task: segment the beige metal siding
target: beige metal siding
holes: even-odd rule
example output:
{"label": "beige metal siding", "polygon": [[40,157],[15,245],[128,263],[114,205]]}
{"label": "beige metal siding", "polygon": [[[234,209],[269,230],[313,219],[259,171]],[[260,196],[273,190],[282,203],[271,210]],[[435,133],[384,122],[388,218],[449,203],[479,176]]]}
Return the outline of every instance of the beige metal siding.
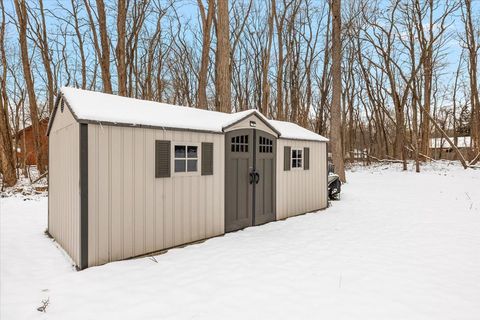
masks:
{"label": "beige metal siding", "polygon": [[[276,137],[279,135],[275,132],[260,119],[257,115],[254,114],[234,124],[226,129],[225,132],[227,132],[240,129],[256,129],[264,131]],[[256,125],[256,127],[251,127],[250,125],[250,121],[255,121]]]}
{"label": "beige metal siding", "polygon": [[79,176],[79,124],[75,120],[66,106],[63,113],[58,108],[53,122],[49,137],[49,199],[48,203],[49,211],[48,228],[49,232],[65,250],[78,266],[80,262],[80,199]]}
{"label": "beige metal siding", "polygon": [[[175,131],[111,126],[89,125],[88,139],[89,143],[89,227],[88,261],[90,266],[139,255],[219,235],[224,233],[224,135],[184,131]],[[155,178],[155,140],[172,140],[172,147],[176,142],[189,143],[214,142],[214,174],[206,176],[183,176],[175,175],[172,168],[172,178]],[[199,171],[202,163],[198,163]]]}
{"label": "beige metal siding", "polygon": [[[327,177],[326,160],[326,142],[320,142],[295,140],[277,139],[277,174],[276,178],[277,184],[276,194],[277,212],[277,220],[320,209],[326,208],[328,202],[327,195],[327,186],[326,181]],[[296,169],[292,168],[288,171],[285,171],[283,165],[279,165],[284,163],[284,146],[302,149],[306,147],[310,148],[310,170]]]}

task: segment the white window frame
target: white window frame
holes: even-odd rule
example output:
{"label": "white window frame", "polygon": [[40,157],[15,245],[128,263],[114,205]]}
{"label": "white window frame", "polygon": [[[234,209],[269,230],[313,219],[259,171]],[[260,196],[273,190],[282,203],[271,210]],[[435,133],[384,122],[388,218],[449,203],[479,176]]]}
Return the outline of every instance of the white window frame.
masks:
{"label": "white window frame", "polygon": [[[291,170],[303,170],[304,162],[304,153],[303,148],[293,148],[292,146],[291,150],[290,159],[290,166]],[[297,155],[299,150],[301,154],[301,157],[297,157],[294,159],[301,160],[301,166],[297,167],[294,167],[293,164],[294,160],[293,153],[295,151],[297,151]]]}
{"label": "white window frame", "polygon": [[[172,176],[201,176],[201,143],[191,142],[176,142],[172,141],[171,154],[171,168]],[[187,168],[187,160],[190,159],[192,160],[197,159],[197,170],[195,171],[175,172],[175,160],[185,159],[186,170]],[[186,146],[186,158],[175,158],[175,146]],[[197,147],[197,158],[188,158],[187,155],[188,155],[187,151],[189,146],[193,146]]]}

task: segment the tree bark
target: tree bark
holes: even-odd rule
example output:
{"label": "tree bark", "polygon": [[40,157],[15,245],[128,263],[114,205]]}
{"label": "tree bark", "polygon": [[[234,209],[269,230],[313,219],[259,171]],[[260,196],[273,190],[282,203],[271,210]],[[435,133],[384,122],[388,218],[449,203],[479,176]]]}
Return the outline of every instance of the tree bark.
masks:
{"label": "tree bark", "polygon": [[479,48],[476,42],[475,35],[476,31],[472,22],[472,11],[471,0],[464,0],[465,9],[464,16],[467,49],[469,56],[469,64],[468,68],[470,81],[470,91],[471,113],[471,118],[470,125],[471,129],[472,145],[474,152],[474,157],[480,150],[480,101],[478,84],[477,71],[478,66],[477,61],[477,57]]}
{"label": "tree bark", "polygon": [[232,111],[231,106],[231,80],[230,57],[230,39],[229,41],[230,34],[229,21],[228,0],[223,0],[217,2],[217,27],[216,31],[217,37],[216,68],[216,94],[218,103],[217,107],[217,111],[229,113]]}
{"label": "tree bark", "polygon": [[72,9],[72,13],[74,21],[74,28],[75,34],[77,38],[81,64],[81,74],[82,78],[81,83],[81,88],[86,90],[87,82],[86,59],[84,47],[84,39],[80,29],[78,11],[78,2],[75,1],[77,0],[71,0]]}
{"label": "tree bark", "polygon": [[[430,152],[430,120],[426,113],[430,113],[431,107],[432,88],[433,76],[433,43],[434,39],[433,28],[435,27],[433,23],[433,0],[428,0],[429,19],[428,30],[428,40],[424,35],[422,21],[419,22],[421,33],[420,31],[421,48],[425,51],[424,55],[425,59],[423,63],[424,77],[424,103],[421,127],[421,140],[420,144],[421,152],[429,158]],[[419,11],[417,15],[421,15]]]}
{"label": "tree bark", "polygon": [[276,8],[276,2],[272,7],[275,21],[277,32],[277,46],[278,54],[276,82],[277,90],[276,102],[277,114],[277,119],[281,120],[285,120],[284,95],[283,89],[284,81],[283,76],[284,70],[284,50],[283,31],[285,20],[287,10],[291,3],[287,4],[284,1],[284,8],[281,16],[279,18]]}
{"label": "tree bark", "polygon": [[273,21],[276,9],[275,7],[276,5],[275,0],[271,0],[271,10],[268,17],[268,33],[267,48],[263,50],[264,54],[263,53],[262,66],[262,89],[261,91],[262,95],[262,99],[261,103],[260,112],[265,115],[268,115],[268,105],[270,92],[270,88],[268,78],[268,74],[270,62],[271,49],[272,45],[273,35]]}
{"label": "tree bark", "polygon": [[5,28],[6,28],[4,4],[0,2],[2,18],[0,26],[0,53],[2,64],[2,74],[0,74],[0,166],[1,164],[0,172],[2,173],[4,185],[9,186],[15,185],[17,178],[15,170],[15,155],[12,142],[11,130],[9,121],[8,102],[6,82],[7,74],[7,61],[4,43],[5,43]]}
{"label": "tree bark", "polygon": [[45,12],[43,4],[43,0],[39,0],[41,20],[42,27],[39,36],[41,53],[47,79],[47,88],[48,96],[47,98],[49,114],[53,111],[55,96],[55,83],[53,74],[52,69],[52,60],[49,48],[49,41],[48,41],[45,16]]}
{"label": "tree bark", "polygon": [[88,14],[90,27],[92,32],[94,48],[100,63],[101,75],[103,86],[103,92],[108,93],[112,93],[111,77],[110,70],[110,49],[108,36],[106,24],[107,23],[106,19],[105,8],[103,0],[96,0],[97,6],[98,26],[100,33],[100,45],[98,41],[97,30],[94,20],[89,0],[84,0],[87,13]]}
{"label": "tree bark", "polygon": [[198,78],[198,90],[197,107],[203,109],[208,109],[207,92],[208,73],[209,63],[209,55],[211,40],[211,30],[215,9],[215,0],[208,0],[208,11],[206,15],[202,0],[198,0],[199,7],[202,18],[202,49],[200,67]]}
{"label": "tree bark", "polygon": [[332,6],[332,65],[333,87],[331,113],[331,138],[330,142],[332,153],[333,162],[336,172],[339,176],[342,182],[346,181],[344,165],[344,157],[342,151],[341,128],[341,94],[342,89],[341,66],[342,55],[341,28],[341,0],[332,0],[331,4]]}
{"label": "tree bark", "polygon": [[34,146],[36,156],[37,168],[41,175],[46,169],[46,158],[42,149],[41,144],[38,108],[37,103],[34,84],[31,72],[27,42],[27,23],[28,15],[25,0],[15,0],[15,8],[18,20],[18,29],[21,55],[24,77],[28,95],[29,103],[30,116],[32,127]]}
{"label": "tree bark", "polygon": [[[126,0],[118,0],[117,28],[117,36],[118,38],[116,48],[117,71],[118,81],[118,94],[121,96],[127,96],[127,86],[126,79],[127,81],[126,55],[126,23],[127,7]],[[103,45],[103,36],[102,38],[102,47]]]}

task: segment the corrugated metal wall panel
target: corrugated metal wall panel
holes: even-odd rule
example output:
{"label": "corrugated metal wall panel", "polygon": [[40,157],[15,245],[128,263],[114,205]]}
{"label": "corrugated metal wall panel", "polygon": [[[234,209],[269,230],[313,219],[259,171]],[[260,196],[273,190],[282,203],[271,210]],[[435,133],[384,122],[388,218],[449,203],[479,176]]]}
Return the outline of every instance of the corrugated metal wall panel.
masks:
{"label": "corrugated metal wall panel", "polygon": [[[224,136],[217,134],[109,126],[89,125],[89,265],[92,266],[115,260],[122,259],[187,243],[222,234],[224,233]],[[171,140],[173,145],[176,142],[210,142],[214,143],[214,162],[213,175],[180,176],[173,174],[171,178],[155,178],[155,140]]]}
{"label": "corrugated metal wall panel", "polygon": [[284,151],[285,147],[298,148],[302,149],[306,147],[310,148],[309,155],[309,170],[292,169],[285,171],[283,166],[277,166],[277,187],[276,191],[277,213],[277,219],[283,219],[303,213],[325,208],[328,204],[326,178],[326,143],[322,142],[280,139],[277,139],[277,163],[284,163]]}
{"label": "corrugated metal wall panel", "polygon": [[48,198],[49,215],[48,228],[49,232],[65,250],[76,264],[80,265],[80,198],[79,175],[79,138],[80,130],[79,125],[75,121],[68,108],[64,108],[64,113],[58,110],[55,117],[49,137],[49,200]]}

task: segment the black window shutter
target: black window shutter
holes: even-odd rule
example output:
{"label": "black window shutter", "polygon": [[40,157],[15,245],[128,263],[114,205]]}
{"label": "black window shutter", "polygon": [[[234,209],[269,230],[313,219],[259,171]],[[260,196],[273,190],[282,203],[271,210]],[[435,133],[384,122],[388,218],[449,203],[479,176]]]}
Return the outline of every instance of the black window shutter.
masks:
{"label": "black window shutter", "polygon": [[285,146],[284,149],[284,171],[288,171],[290,170],[291,158],[291,147]]}
{"label": "black window shutter", "polygon": [[304,170],[309,170],[309,149],[310,148],[306,147],[304,149]]}
{"label": "black window shutter", "polygon": [[171,177],[171,170],[170,166],[171,162],[171,142],[167,140],[155,140],[155,177],[158,178]]}
{"label": "black window shutter", "polygon": [[201,175],[213,175],[213,143],[207,142],[202,142],[201,147]]}

